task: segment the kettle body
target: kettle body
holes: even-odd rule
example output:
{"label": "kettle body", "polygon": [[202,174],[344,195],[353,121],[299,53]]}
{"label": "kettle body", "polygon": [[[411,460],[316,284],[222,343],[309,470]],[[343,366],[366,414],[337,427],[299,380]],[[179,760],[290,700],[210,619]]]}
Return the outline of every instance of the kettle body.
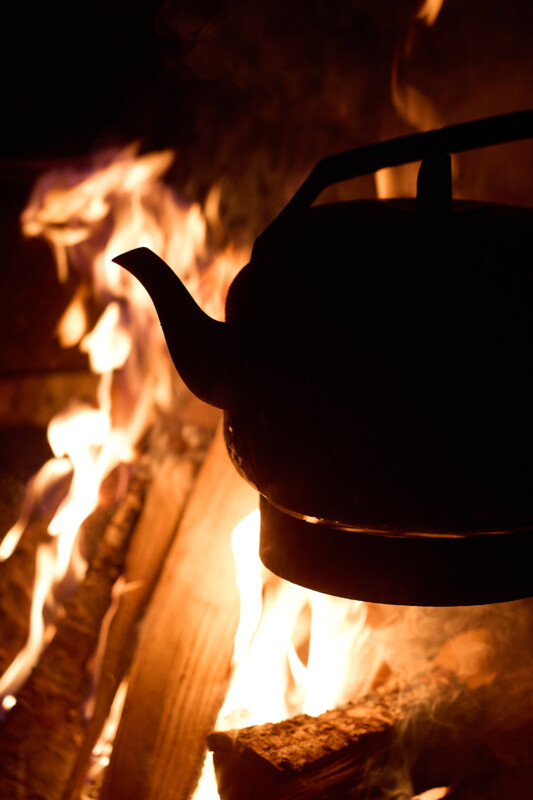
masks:
{"label": "kettle body", "polygon": [[246,266],[234,281],[227,298],[227,321],[236,327],[247,354],[243,359],[242,385],[224,414],[228,452],[243,475],[274,503],[293,512],[364,529],[445,532],[503,530],[531,525],[530,455],[533,447],[531,417],[533,390],[531,365],[533,274],[528,238],[533,226],[533,210],[457,202],[449,214],[429,219],[415,210],[413,201],[371,201],[312,207],[273,253]]}

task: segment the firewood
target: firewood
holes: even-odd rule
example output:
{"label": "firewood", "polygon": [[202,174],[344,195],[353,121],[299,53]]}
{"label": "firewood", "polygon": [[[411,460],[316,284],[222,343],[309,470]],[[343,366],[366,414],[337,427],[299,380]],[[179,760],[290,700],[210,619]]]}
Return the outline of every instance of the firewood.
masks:
{"label": "firewood", "polygon": [[40,522],[33,524],[28,528],[15,553],[6,561],[0,563],[0,675],[2,675],[23,646],[28,636],[32,594],[35,574],[35,556],[38,544],[46,538],[46,525]]}
{"label": "firewood", "polygon": [[[67,492],[70,482],[70,475],[66,475],[51,490],[47,495],[46,502],[38,503],[28,518],[17,546],[9,557],[5,556],[0,557],[0,675],[2,675],[26,641],[29,629],[29,619],[35,574],[35,560],[38,546],[49,539],[47,528],[58,505]],[[23,489],[20,496],[8,476],[3,476],[1,487],[3,496],[16,504],[15,514],[7,515],[7,508],[4,513],[9,522],[0,533],[2,542],[16,521],[23,507]]]}
{"label": "firewood", "polygon": [[230,534],[237,522],[257,505],[257,495],[239,476],[230,462],[219,430],[198,476],[177,535],[145,618],[142,634],[132,666],[130,684],[123,714],[101,794],[102,800],[186,798],[192,793],[200,773],[206,748],[205,740],[213,726],[222,703],[229,674],[239,607]]}
{"label": "firewood", "polygon": [[390,681],[359,702],[328,711],[316,718],[300,715],[283,722],[212,734],[207,741],[213,752],[221,800],[313,800],[320,798],[361,800],[370,796],[381,797],[387,782],[394,774],[407,775],[414,794],[438,786],[448,786],[471,780],[490,771],[533,766],[532,738],[533,734],[533,677],[527,667],[472,690],[452,674],[437,667],[403,688],[396,680]]}
{"label": "firewood", "polygon": [[71,773],[64,795],[64,800],[77,798],[86,775],[94,746],[101,732],[120,684],[130,667],[138,638],[138,623],[142,618],[172,541],[197,471],[197,464],[191,458],[179,458],[169,455],[158,469],[149,490],[127,554],[124,571],[124,588],[119,597],[117,607],[109,629],[100,670],[100,678],[94,698],[94,707],[84,731],[84,738]]}
{"label": "firewood", "polygon": [[126,494],[103,533],[84,580],[65,608],[65,614],[52,641],[42,655],[30,678],[17,696],[17,701],[0,730],[0,749],[2,753],[0,772],[0,799],[9,800],[15,798],[38,797],[48,800],[60,800],[82,736],[83,726],[83,704],[90,689],[90,677],[86,668],[97,644],[102,620],[109,606],[112,587],[122,570],[127,547],[140,510],[148,479],[145,467],[135,473]]}

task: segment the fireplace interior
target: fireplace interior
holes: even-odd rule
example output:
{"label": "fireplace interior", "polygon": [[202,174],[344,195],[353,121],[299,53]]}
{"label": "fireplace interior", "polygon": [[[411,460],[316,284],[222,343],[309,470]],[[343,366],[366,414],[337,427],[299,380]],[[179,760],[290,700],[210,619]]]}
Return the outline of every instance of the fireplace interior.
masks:
{"label": "fireplace interior", "polygon": [[[217,798],[222,800],[344,798],[371,800],[529,798],[531,791],[533,612],[527,574],[528,501],[515,526],[523,582],[519,587],[498,550],[440,570],[437,582],[425,560],[426,592],[417,596],[408,573],[399,583],[414,594],[393,595],[394,558],[383,564],[385,593],[337,592],[336,575],[311,579],[300,537],[273,524],[279,507],[268,505],[268,535],[286,562],[270,565],[310,590],[284,580],[259,563],[258,493],[236,472],[224,445],[222,412],[195,398],[174,371],[151,304],[110,258],[145,245],[167,260],[205,311],[220,320],[229,284],[250,258],[254,241],[287,204],[316,163],[325,156],[424,131],[533,108],[531,40],[533,13],[528,3],[431,2],[238,3],[114,2],[59,9],[12,10],[4,71],[6,123],[0,163],[3,247],[0,387],[0,602],[2,633],[0,640],[0,799],[100,800]],[[527,139],[451,157],[454,200],[519,205],[528,221],[532,205],[533,144]],[[319,204],[414,199],[419,162],[385,169],[328,187]],[[81,486],[80,508],[59,532],[58,512]],[[329,415],[336,436],[345,437],[351,421],[347,410]],[[501,474],[527,486],[526,467],[515,460]],[[330,545],[321,537],[317,551],[326,576]],[[523,341],[524,386],[530,385],[528,341]],[[277,294],[290,288],[276,268]],[[79,435],[87,450],[68,449]],[[90,462],[98,475],[78,471]],[[527,233],[523,268],[528,270]],[[112,335],[98,347],[102,331]]]}

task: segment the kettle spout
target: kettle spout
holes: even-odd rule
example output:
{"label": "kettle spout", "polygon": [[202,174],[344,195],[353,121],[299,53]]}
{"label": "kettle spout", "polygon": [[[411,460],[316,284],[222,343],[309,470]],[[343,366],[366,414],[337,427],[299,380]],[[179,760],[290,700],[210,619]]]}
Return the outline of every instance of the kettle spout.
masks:
{"label": "kettle spout", "polygon": [[140,247],[117,256],[112,260],[126,269],[142,283],[154,303],[173,362],[180,376],[191,391],[203,401],[220,408],[226,408],[230,370],[225,369],[231,356],[229,324],[217,321],[206,314],[196,303],[174,271],[158,256],[147,247]]}

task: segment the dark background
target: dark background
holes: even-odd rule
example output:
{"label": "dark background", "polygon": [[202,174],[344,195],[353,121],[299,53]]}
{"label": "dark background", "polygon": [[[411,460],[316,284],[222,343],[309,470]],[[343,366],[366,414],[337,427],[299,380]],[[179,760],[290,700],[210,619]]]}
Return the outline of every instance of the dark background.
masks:
{"label": "dark background", "polygon": [[[418,0],[260,0],[85,0],[68,2],[10,4],[3,20],[2,76],[3,140],[0,156],[5,163],[76,158],[106,146],[140,140],[144,150],[171,146],[179,152],[171,179],[187,197],[201,200],[215,181],[221,181],[228,222],[235,230],[253,218],[252,233],[259,232],[291,194],[314,163],[324,155],[410,131],[533,106],[533,5],[527,0],[499,2],[446,0],[435,25],[429,28],[415,20]],[[401,99],[391,97],[391,79],[395,66],[401,85],[410,87]],[[430,110],[412,117],[416,94],[429,101]],[[372,181],[362,182],[361,193],[372,193]]]}

